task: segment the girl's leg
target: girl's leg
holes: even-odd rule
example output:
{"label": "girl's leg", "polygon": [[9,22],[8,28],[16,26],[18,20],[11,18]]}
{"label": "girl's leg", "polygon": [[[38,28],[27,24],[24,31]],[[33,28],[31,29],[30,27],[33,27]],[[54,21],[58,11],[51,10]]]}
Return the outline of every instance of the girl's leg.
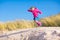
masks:
{"label": "girl's leg", "polygon": [[36,17],[36,22],[38,26],[41,26],[42,24],[43,23],[39,22],[40,18],[38,17]]}
{"label": "girl's leg", "polygon": [[39,20],[39,18],[37,16],[35,19],[34,17],[34,22],[37,23],[38,26],[41,26],[43,24],[37,20]]}
{"label": "girl's leg", "polygon": [[37,25],[40,26],[42,25],[42,23],[38,21],[36,21]]}

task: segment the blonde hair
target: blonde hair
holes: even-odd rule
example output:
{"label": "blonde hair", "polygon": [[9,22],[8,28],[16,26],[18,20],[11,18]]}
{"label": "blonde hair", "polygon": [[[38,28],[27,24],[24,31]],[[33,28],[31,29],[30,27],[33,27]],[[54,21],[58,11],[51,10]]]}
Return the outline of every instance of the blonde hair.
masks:
{"label": "blonde hair", "polygon": [[30,7],[30,9],[35,8],[37,7]]}

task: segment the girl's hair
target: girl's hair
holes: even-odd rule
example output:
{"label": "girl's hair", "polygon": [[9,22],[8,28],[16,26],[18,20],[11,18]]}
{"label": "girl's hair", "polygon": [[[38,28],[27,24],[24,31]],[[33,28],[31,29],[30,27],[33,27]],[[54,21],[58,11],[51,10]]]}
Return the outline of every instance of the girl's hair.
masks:
{"label": "girl's hair", "polygon": [[30,9],[35,8],[37,8],[33,6],[31,7],[30,8]]}

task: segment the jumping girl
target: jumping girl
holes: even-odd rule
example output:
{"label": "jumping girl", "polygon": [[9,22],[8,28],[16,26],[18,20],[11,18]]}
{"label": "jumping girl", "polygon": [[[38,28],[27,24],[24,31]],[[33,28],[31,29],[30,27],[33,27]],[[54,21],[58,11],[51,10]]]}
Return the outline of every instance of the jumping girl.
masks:
{"label": "jumping girl", "polygon": [[35,7],[32,7],[27,11],[32,12],[34,18],[33,19],[35,23],[37,23],[38,26],[41,26],[42,25],[41,22],[37,21],[39,20],[38,13],[41,14],[43,13]]}

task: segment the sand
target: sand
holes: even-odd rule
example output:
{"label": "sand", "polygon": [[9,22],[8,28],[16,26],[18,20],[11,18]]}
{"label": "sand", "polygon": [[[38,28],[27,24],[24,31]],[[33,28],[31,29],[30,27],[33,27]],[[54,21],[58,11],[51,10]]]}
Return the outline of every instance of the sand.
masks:
{"label": "sand", "polygon": [[37,28],[32,28],[19,30],[10,31],[8,32],[0,33],[0,40],[60,40],[60,27],[35,27]]}

